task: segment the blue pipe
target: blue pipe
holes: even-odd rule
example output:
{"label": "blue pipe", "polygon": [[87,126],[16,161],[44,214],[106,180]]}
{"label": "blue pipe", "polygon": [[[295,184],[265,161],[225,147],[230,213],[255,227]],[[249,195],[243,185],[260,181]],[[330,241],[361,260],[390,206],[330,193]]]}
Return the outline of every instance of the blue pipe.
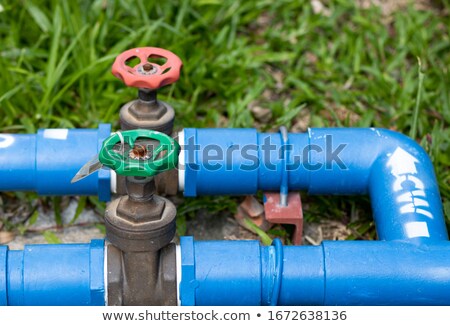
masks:
{"label": "blue pipe", "polygon": [[94,240],[89,244],[38,245],[28,245],[22,250],[8,250],[8,246],[0,246],[0,305],[51,305],[55,306],[66,305],[105,305],[104,264],[104,240]]}
{"label": "blue pipe", "polygon": [[74,184],[70,183],[71,179],[84,164],[97,154],[104,139],[110,135],[111,129],[110,124],[100,124],[98,129],[40,129],[37,134],[0,134],[0,191],[35,191],[41,195],[98,195],[100,200],[107,202],[110,198],[110,171],[105,169],[100,170],[92,175]]}
{"label": "blue pipe", "polygon": [[258,190],[279,191],[286,187],[290,190],[307,190],[309,194],[324,194],[349,195],[370,194],[373,213],[379,240],[412,240],[422,242],[427,241],[448,240],[438,186],[431,161],[424,150],[413,140],[399,133],[383,129],[367,128],[312,128],[306,133],[289,133],[286,142],[280,133],[259,133],[254,129],[184,129],[184,160],[179,167],[185,171],[181,174],[185,196],[232,194],[255,194]]}
{"label": "blue pipe", "polygon": [[430,244],[420,244],[398,241],[325,241],[319,246],[290,246],[282,247],[279,242],[272,246],[260,246],[259,241],[195,241],[190,237],[181,237],[182,280],[180,286],[180,297],[182,305],[359,305],[450,305],[450,242],[441,241]]}
{"label": "blue pipe", "polygon": [[[181,269],[180,300],[183,305],[450,305],[450,242],[440,241],[430,244],[421,244],[399,241],[325,241],[319,246],[281,246],[280,241],[275,241],[273,246],[260,246],[259,241],[206,241],[194,242],[192,237],[181,237]],[[23,251],[8,251],[7,246],[0,246],[0,305],[105,305],[104,264],[104,243],[100,240],[94,240],[89,244],[51,245],[27,245]]]}
{"label": "blue pipe", "polygon": [[[445,227],[436,179],[431,162],[422,148],[409,138],[390,131],[373,129],[310,129],[309,134],[291,134],[287,135],[259,133],[252,129],[185,130],[185,168],[184,173],[185,195],[254,193],[258,190],[307,190],[312,194],[370,194],[379,237],[382,241],[325,241],[319,246],[283,247],[277,239],[273,246],[263,247],[256,241],[216,241],[196,242],[190,237],[181,237],[181,271],[180,298],[183,305],[450,305],[450,244]],[[24,251],[8,251],[7,247],[0,247],[0,304],[21,305],[100,305],[105,303],[104,290],[103,241],[94,241],[89,245],[28,245]],[[27,188],[37,177],[51,174],[51,169],[37,172],[24,173],[23,187]],[[22,162],[17,171],[29,171],[34,168]],[[32,152],[39,152],[39,133],[32,147]],[[211,152],[205,150],[208,146],[216,152],[211,160]],[[50,142],[48,147],[54,149],[56,143]],[[220,157],[221,152],[229,155]]]}

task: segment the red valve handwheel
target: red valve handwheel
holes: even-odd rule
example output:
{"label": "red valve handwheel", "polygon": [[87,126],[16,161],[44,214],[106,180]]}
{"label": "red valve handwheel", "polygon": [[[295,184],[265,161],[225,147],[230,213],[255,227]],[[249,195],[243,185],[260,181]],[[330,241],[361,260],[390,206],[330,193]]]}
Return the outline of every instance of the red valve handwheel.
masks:
{"label": "red valve handwheel", "polygon": [[[180,58],[173,53],[164,49],[152,47],[145,47],[141,48],[136,48],[128,50],[120,54],[116,59],[112,67],[112,74],[123,81],[127,86],[132,87],[152,89],[157,89],[175,82],[179,79],[180,72],[182,65]],[[134,58],[139,58],[141,62],[133,67],[128,66],[127,62]],[[167,61],[161,65],[153,62],[149,62],[149,58],[161,58]]]}

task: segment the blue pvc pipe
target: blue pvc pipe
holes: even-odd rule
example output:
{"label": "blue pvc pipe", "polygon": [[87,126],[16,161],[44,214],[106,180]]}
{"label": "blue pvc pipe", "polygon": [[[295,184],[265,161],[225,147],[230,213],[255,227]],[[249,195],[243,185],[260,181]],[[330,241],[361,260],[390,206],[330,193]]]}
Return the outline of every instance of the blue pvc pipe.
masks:
{"label": "blue pvc pipe", "polygon": [[10,250],[5,246],[0,246],[0,305],[77,305],[81,306],[90,305],[105,305],[104,264],[104,240],[94,240],[89,244],[36,245],[28,245],[22,250]]}
{"label": "blue pvc pipe", "polygon": [[103,169],[84,179],[71,185],[70,181],[82,166],[98,153],[104,139],[110,135],[111,129],[110,124],[100,124],[98,129],[40,129],[37,134],[0,134],[0,191],[35,191],[41,195],[98,195],[100,200],[107,202],[110,198],[110,171]]}
{"label": "blue pvc pipe", "polygon": [[[290,134],[283,140],[280,134],[257,133],[254,129],[185,129],[185,146],[185,195],[254,193],[258,190],[304,189],[313,194],[370,194],[379,237],[382,241],[342,241],[324,242],[320,246],[284,247],[276,240],[273,246],[261,247],[257,241],[218,241],[196,242],[190,237],[181,237],[181,267],[180,300],[185,305],[450,305],[450,244],[445,227],[436,179],[429,158],[420,146],[405,136],[387,130],[373,129],[310,129],[308,134]],[[23,305],[100,305],[104,304],[103,242],[94,241],[89,245],[43,245],[27,246],[24,251],[10,251],[5,247],[0,247],[0,304]],[[24,174],[23,180],[9,182],[27,188],[39,178],[44,178],[34,189],[44,188],[53,168],[59,171],[65,170],[54,166],[47,169],[38,167],[50,156],[54,156],[61,135],[47,132],[47,137],[37,135],[35,141],[18,136],[17,141],[28,145],[32,152],[48,152],[43,158],[36,157],[36,168],[21,160],[14,176]],[[3,137],[0,148],[11,151],[17,138]],[[211,153],[204,150],[206,146],[227,155],[211,160]],[[7,177],[0,164],[1,177]]]}
{"label": "blue pvc pipe", "polygon": [[290,133],[284,147],[281,133],[259,133],[254,129],[184,129],[184,161],[180,167],[184,169],[184,196],[235,194],[255,194],[258,190],[277,191],[286,187],[290,190],[306,190],[311,194],[326,194],[345,195],[370,194],[379,240],[399,240],[432,241],[448,239],[438,187],[432,163],[426,153],[416,142],[401,134],[389,130],[370,128],[311,128],[308,133]]}
{"label": "blue pvc pipe", "polygon": [[[369,305],[450,305],[450,242],[442,241],[431,244],[418,244],[395,241],[325,241],[319,246],[262,246],[256,241],[195,241],[190,237],[181,237],[182,277],[180,287],[180,298],[183,305]],[[190,263],[186,263],[185,256],[194,258]],[[276,260],[281,256],[281,266]]]}

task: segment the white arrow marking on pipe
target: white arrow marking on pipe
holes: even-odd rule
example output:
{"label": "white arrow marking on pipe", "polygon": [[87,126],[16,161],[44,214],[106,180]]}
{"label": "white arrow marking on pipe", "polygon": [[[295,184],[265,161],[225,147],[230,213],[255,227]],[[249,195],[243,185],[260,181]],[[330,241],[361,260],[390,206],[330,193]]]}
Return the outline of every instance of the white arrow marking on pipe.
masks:
{"label": "white arrow marking on pipe", "polygon": [[[428,206],[428,203],[426,202],[421,202],[419,201],[421,200],[416,198],[420,196],[422,197],[426,197],[424,192],[421,190],[416,191],[408,192],[398,196],[397,199],[398,202],[411,202],[412,200],[416,200],[418,201],[417,204],[419,206],[423,205]],[[421,204],[418,203],[420,202]]]}
{"label": "white arrow marking on pipe", "polygon": [[2,134],[4,135],[0,135],[0,148],[6,148],[10,146],[14,143],[14,137],[12,135]]}
{"label": "white arrow marking on pipe", "polygon": [[410,222],[405,225],[406,232],[409,238],[422,237],[429,237],[429,231],[426,222]]}
{"label": "white arrow marking on pipe", "polygon": [[422,181],[416,177],[415,177],[411,175],[398,175],[400,176],[395,175],[396,179],[393,186],[394,191],[399,191],[403,189],[402,183],[408,180],[414,183],[416,189],[424,189],[424,185]]}
{"label": "white arrow marking on pipe", "polygon": [[432,218],[432,214],[424,209],[418,208],[417,209],[417,205],[414,204],[416,203],[408,203],[400,208],[400,213],[402,214],[409,213],[413,213],[415,212],[426,216],[430,218]]}
{"label": "white arrow marking on pipe", "polygon": [[424,215],[430,218],[433,218],[433,215],[428,211],[424,209],[416,208],[416,213]]}
{"label": "white arrow marking on pipe", "polygon": [[395,175],[412,174],[416,174],[417,170],[415,164],[419,162],[416,158],[398,146],[391,156],[387,163],[387,167],[391,167],[391,173]]}
{"label": "white arrow marking on pipe", "polygon": [[[398,193],[396,200],[399,203],[405,203],[400,208],[399,214],[404,214],[413,213],[423,215],[429,218],[433,218],[432,214],[429,210],[425,209],[430,206],[424,191],[425,187],[424,183],[416,176],[417,172],[416,163],[419,163],[416,157],[399,147],[397,147],[388,160],[387,165],[391,169],[391,173],[395,178],[393,185],[393,190]],[[427,222],[411,222],[404,225],[406,233],[410,238],[417,237],[429,237],[429,232]],[[412,183],[414,188],[412,189],[405,189],[405,187],[411,188],[407,185]]]}

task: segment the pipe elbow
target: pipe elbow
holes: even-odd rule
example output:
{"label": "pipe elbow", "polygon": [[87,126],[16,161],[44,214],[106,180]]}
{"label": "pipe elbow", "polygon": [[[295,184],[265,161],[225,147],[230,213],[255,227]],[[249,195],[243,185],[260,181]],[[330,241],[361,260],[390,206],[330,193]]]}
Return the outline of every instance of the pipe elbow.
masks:
{"label": "pipe elbow", "polygon": [[308,192],[312,194],[327,194],[352,195],[369,194],[379,240],[405,240],[419,242],[441,240],[447,240],[448,237],[443,214],[438,185],[431,160],[423,148],[411,138],[394,131],[375,128],[311,128],[309,132],[309,145],[312,149],[309,153],[308,162],[318,169],[310,169],[303,175],[308,181]]}
{"label": "pipe elbow", "polygon": [[374,133],[375,141],[379,143],[377,156],[370,169],[368,188],[378,235],[381,240],[413,240],[417,242],[440,240],[447,240],[448,237],[444,219],[438,185],[431,160],[425,150],[414,140],[400,133],[391,130],[370,128]]}
{"label": "pipe elbow", "polygon": [[[185,171],[179,174],[183,182],[185,196],[228,194],[255,194],[258,190],[277,191],[283,186],[282,181],[287,179],[288,190],[306,190],[313,195],[366,195],[370,196],[379,239],[386,240],[434,241],[448,239],[439,192],[439,188],[431,161],[424,149],[411,138],[390,130],[374,128],[310,128],[307,133],[290,133],[286,142],[280,133],[258,133],[253,129],[185,129],[182,137],[185,145],[185,157],[180,161],[185,167]],[[209,164],[211,158],[208,148],[222,154],[214,158],[214,165]],[[243,149],[251,149],[250,155]]]}
{"label": "pipe elbow", "polygon": [[[399,132],[387,129],[381,128],[369,128],[374,133],[373,136],[380,142],[381,146],[379,152],[378,158],[384,155],[389,157],[397,150],[401,147],[400,151],[404,151],[409,154],[408,158],[406,155],[400,157],[403,159],[414,160],[416,164],[417,163],[431,165],[431,161],[428,155],[421,145],[411,138]],[[413,159],[409,156],[411,156],[415,158]]]}

